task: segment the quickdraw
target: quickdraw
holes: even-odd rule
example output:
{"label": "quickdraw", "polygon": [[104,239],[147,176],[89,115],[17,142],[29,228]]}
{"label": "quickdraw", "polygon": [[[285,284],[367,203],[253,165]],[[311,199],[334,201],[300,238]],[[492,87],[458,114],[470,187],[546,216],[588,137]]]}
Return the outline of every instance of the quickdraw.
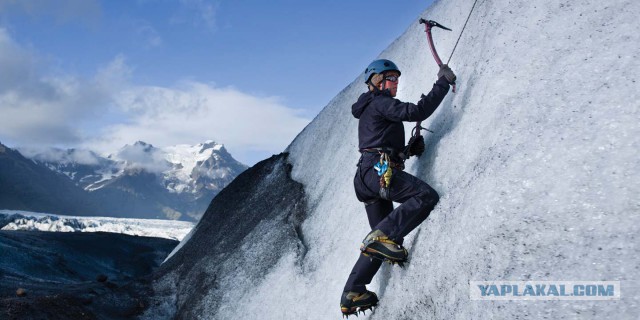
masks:
{"label": "quickdraw", "polygon": [[380,177],[379,184],[380,182],[380,188],[379,195],[384,199],[389,199],[389,188],[391,184],[392,174],[392,163],[388,154],[386,153],[381,153],[379,162],[375,164],[374,169]]}
{"label": "quickdraw", "polygon": [[390,186],[392,175],[392,167],[391,163],[390,158],[387,153],[381,153],[379,162],[373,167],[377,172],[378,176],[380,176],[380,187],[386,187]]}

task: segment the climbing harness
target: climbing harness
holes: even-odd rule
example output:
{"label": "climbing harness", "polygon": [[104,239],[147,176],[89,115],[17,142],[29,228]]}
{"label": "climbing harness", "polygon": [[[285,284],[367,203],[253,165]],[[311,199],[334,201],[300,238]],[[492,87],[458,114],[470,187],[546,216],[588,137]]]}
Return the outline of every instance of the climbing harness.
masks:
{"label": "climbing harness", "polygon": [[[375,153],[379,153],[380,157],[378,162],[373,167],[380,179],[379,180],[380,189],[379,193],[380,197],[386,200],[390,200],[390,188],[393,176],[393,169],[402,171],[405,169],[404,162],[405,157],[403,153],[396,153],[392,148],[369,148],[367,149],[361,149],[360,152]],[[394,161],[394,159],[399,159],[399,162]]]}

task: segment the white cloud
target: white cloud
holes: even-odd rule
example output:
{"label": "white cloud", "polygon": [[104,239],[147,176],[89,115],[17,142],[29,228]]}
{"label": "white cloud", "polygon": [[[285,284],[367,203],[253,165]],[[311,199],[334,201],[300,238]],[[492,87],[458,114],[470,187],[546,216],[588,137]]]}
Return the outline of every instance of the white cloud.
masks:
{"label": "white cloud", "polygon": [[[107,67],[94,79],[84,79],[68,75],[50,75],[45,73],[36,56],[13,41],[4,29],[0,29],[0,66],[0,77],[0,136],[20,143],[32,145],[71,144],[77,143],[82,139],[83,131],[79,125],[85,121],[99,117],[106,112],[113,83],[121,83],[124,76],[115,75],[121,71],[116,67]],[[119,58],[115,59],[116,66]]]}
{"label": "white cloud", "polygon": [[111,93],[116,92],[128,86],[131,77],[134,71],[131,67],[126,64],[126,60],[125,55],[119,54],[109,63],[105,66],[98,69],[97,73],[94,79],[95,83],[101,87],[106,89]]}
{"label": "white cloud", "polygon": [[97,155],[91,151],[88,150],[78,149],[71,151],[55,148],[31,148],[27,147],[25,148],[19,148],[19,152],[26,157],[43,161],[58,162],[64,164],[74,163],[90,165],[95,165],[99,163],[99,159]]}
{"label": "white cloud", "polygon": [[282,105],[276,97],[263,98],[255,97],[233,88],[218,88],[212,85],[188,81],[177,88],[147,87],[134,87],[120,93],[117,98],[118,107],[128,115],[128,120],[105,128],[101,136],[109,138],[91,141],[90,144],[102,150],[111,150],[131,141],[140,140],[163,146],[187,143],[194,144],[212,139],[223,143],[231,150],[256,150],[268,153],[276,153],[282,151],[303,128],[309,123],[309,119],[302,117],[299,112]]}
{"label": "white cloud", "polygon": [[141,37],[146,45],[152,47],[158,47],[163,44],[163,40],[159,33],[149,22],[143,21],[137,21],[134,27],[136,34]]}
{"label": "white cloud", "polygon": [[209,31],[215,31],[217,19],[216,16],[218,8],[218,1],[196,0],[181,0],[182,8],[175,14],[171,17],[170,22],[176,24],[191,24],[198,27],[203,27]]}
{"label": "white cloud", "polygon": [[18,45],[13,40],[5,29],[0,28],[0,59],[0,90],[0,94],[12,89],[17,89],[26,84],[34,77],[34,72],[36,69],[36,59],[32,54]]}
{"label": "white cloud", "polygon": [[132,169],[137,168],[156,173],[161,173],[171,168],[171,164],[165,159],[166,157],[165,153],[161,150],[156,148],[151,145],[140,143],[136,143],[132,145],[127,145],[119,150],[113,157],[114,160],[126,161],[126,169]]}
{"label": "white cloud", "polygon": [[215,140],[225,144],[228,150],[245,161],[256,161],[255,156],[281,152],[309,122],[300,111],[286,107],[277,97],[257,97],[231,87],[220,88],[214,85],[196,82],[184,82],[172,87],[136,86],[130,82],[134,69],[127,65],[124,55],[119,55],[103,67],[98,69],[92,78],[85,79],[71,75],[51,75],[46,73],[46,66],[38,65],[37,58],[10,38],[6,31],[0,29],[0,85],[0,138],[11,141],[22,147],[80,147],[111,154],[126,144],[141,140],[161,147],[178,144],[195,144],[210,140]]}

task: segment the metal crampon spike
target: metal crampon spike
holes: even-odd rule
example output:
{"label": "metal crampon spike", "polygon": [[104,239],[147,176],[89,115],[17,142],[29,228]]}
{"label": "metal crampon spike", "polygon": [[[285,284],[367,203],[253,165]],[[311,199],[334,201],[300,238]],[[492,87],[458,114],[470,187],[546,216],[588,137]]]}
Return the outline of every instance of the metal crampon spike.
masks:
{"label": "metal crampon spike", "polygon": [[358,310],[361,312],[366,315],[366,312],[364,311],[369,310],[373,310],[371,309],[375,306],[373,305],[369,305],[371,306],[362,307]]}
{"label": "metal crampon spike", "polygon": [[355,308],[350,308],[348,309],[346,308],[341,310],[343,318],[344,318],[348,319],[350,315],[357,313],[357,309]]}

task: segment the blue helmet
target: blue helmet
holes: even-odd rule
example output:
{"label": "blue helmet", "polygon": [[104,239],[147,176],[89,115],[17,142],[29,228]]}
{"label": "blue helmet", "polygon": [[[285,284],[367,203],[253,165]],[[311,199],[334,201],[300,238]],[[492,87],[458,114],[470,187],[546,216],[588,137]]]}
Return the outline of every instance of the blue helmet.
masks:
{"label": "blue helmet", "polygon": [[365,79],[365,83],[368,83],[373,75],[378,73],[382,73],[386,71],[397,71],[400,75],[401,73],[399,69],[394,62],[386,59],[379,59],[370,63],[368,67],[366,68],[364,77]]}

